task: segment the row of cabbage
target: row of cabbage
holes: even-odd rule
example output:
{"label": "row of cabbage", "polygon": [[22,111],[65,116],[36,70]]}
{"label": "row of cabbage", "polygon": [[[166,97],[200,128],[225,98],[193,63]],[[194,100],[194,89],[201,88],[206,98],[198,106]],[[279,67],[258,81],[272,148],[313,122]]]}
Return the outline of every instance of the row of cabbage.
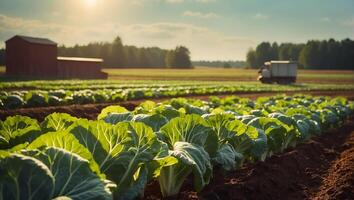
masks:
{"label": "row of cabbage", "polygon": [[[148,85],[144,84],[136,84],[116,86],[103,85],[105,88],[97,89],[90,89],[78,90],[66,89],[66,85],[61,87],[65,89],[49,90],[26,90],[0,91],[0,109],[13,109],[27,107],[39,107],[65,105],[79,104],[102,103],[118,102],[126,100],[130,100],[152,98],[175,97],[193,95],[203,95],[226,94],[241,92],[250,92],[293,91],[299,91],[317,89],[322,89],[326,90],[335,89],[335,87],[323,85],[323,87],[319,88],[315,85],[286,85],[283,86],[267,84],[242,84],[238,83],[222,84],[218,82],[213,83],[209,82],[196,82],[195,84],[179,82],[181,83],[172,82],[168,84],[153,84]],[[348,91],[353,88],[347,87]],[[90,86],[83,84],[88,88]]]}
{"label": "row of cabbage", "polygon": [[39,91],[41,90],[31,91],[16,91],[6,92],[4,91],[0,92],[0,109],[13,109],[25,107],[39,107],[63,105],[82,104],[99,103],[118,102],[128,100],[151,98],[174,97],[193,94],[194,95],[217,94],[223,93],[236,92],[236,88],[228,87],[204,86],[192,86],[184,87],[170,87],[152,88],[148,87],[142,88],[116,89],[112,90],[108,89],[102,90],[88,90],[90,89],[75,91],[67,90]]}
{"label": "row of cabbage", "polygon": [[194,100],[182,98],[172,99],[159,104],[147,100],[131,112],[120,106],[110,106],[102,110],[97,120],[80,119],[66,114],[54,113],[48,116],[40,124],[37,120],[22,116],[9,117],[4,121],[0,121],[0,199],[57,199],[61,198],[76,199],[132,199],[143,196],[145,186],[154,179],[158,180],[163,197],[177,195],[186,179],[193,178],[194,190],[200,191],[208,184],[213,175],[213,168],[217,167],[228,171],[237,169],[245,162],[253,162],[262,161],[276,153],[280,153],[287,149],[305,141],[316,135],[321,135],[330,129],[339,127],[354,112],[354,104],[343,98],[316,97],[297,95],[295,96],[260,97],[255,101],[231,96],[225,98],[211,97],[209,101]]}
{"label": "row of cabbage", "polygon": [[56,106],[61,105],[84,104],[95,103],[118,102],[126,100],[130,100],[150,98],[175,97],[189,95],[198,95],[221,94],[245,91],[271,91],[270,89],[253,87],[231,86],[227,86],[196,85],[192,86],[159,87],[147,87],[119,89],[114,89],[92,90],[88,89],[75,91],[62,89],[49,91],[41,90],[36,90],[12,91],[8,92],[4,91],[0,92],[0,109],[13,109],[25,107],[33,107]]}
{"label": "row of cabbage", "polygon": [[74,91],[88,89],[94,90],[107,89],[118,89],[141,88],[147,88],[182,87],[186,87],[198,85],[199,86],[222,86],[235,87],[239,86],[249,88],[251,89],[257,87],[266,90],[278,89],[283,91],[288,90],[308,89],[317,90],[324,90],[339,89],[346,90],[353,89],[354,85],[322,84],[305,84],[283,85],[273,85],[261,84],[257,81],[251,82],[227,81],[190,81],[182,80],[184,81],[172,80],[43,80],[41,81],[16,81],[0,82],[0,90],[4,91],[25,90],[42,90],[47,91],[63,89]]}
{"label": "row of cabbage", "polygon": [[[42,90],[47,90],[45,91],[63,89],[70,90],[74,90],[93,89],[91,90],[100,89],[123,89],[130,88],[153,87],[158,88],[163,87],[186,86],[192,86],[196,84],[196,81],[154,81],[146,80],[142,81],[136,80],[93,80],[65,80],[61,81],[55,80],[46,80],[44,81],[36,81],[14,82],[4,82],[0,83],[0,89],[5,90],[19,90],[23,89]],[[205,82],[198,81],[197,83],[201,85],[213,85],[217,84],[221,86],[222,82],[211,82],[203,81]]]}

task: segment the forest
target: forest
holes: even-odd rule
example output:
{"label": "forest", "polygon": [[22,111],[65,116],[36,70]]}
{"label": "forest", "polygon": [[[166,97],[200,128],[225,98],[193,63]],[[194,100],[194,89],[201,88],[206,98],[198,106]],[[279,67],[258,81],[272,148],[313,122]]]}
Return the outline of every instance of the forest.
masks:
{"label": "forest", "polygon": [[194,61],[192,62],[194,66],[214,67],[223,68],[245,68],[247,65],[248,64],[244,61],[240,61],[236,60],[236,61],[231,60],[227,61],[220,60],[214,61],[201,60],[199,61]]}
{"label": "forest", "polygon": [[247,60],[248,66],[254,68],[258,68],[264,64],[264,62],[271,60],[289,60],[298,61],[301,68],[310,69],[345,69],[350,70],[354,69],[354,41],[350,39],[346,39],[339,41],[332,39],[327,40],[310,40],[305,44],[283,43],[279,44],[275,42],[271,44],[270,42],[263,42],[258,45],[255,49],[250,49],[247,54]]}
{"label": "forest", "polygon": [[98,42],[90,43],[87,45],[76,45],[72,47],[60,46],[58,48],[58,52],[59,56],[89,57],[102,58],[104,62],[103,66],[110,68],[135,67],[160,68],[168,67],[175,68],[191,68],[192,66],[190,58],[190,51],[185,47],[181,46],[177,46],[175,49],[171,50],[162,49],[157,47],[141,47],[141,48],[134,46],[124,45],[120,37],[118,35],[112,43],[106,42]]}

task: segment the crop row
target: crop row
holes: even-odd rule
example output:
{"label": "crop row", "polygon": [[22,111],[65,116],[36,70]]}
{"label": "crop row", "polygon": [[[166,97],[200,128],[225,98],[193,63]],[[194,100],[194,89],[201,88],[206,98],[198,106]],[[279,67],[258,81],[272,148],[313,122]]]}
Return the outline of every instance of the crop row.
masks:
{"label": "crop row", "polygon": [[[0,89],[9,91],[10,90],[32,89],[33,90],[57,90],[61,89],[70,90],[74,90],[93,89],[91,90],[100,89],[120,89],[133,88],[150,87],[159,88],[163,87],[186,86],[192,86],[196,84],[196,82],[190,81],[148,81],[150,80],[140,81],[136,80],[132,81],[126,80],[128,81],[110,80],[94,80],[96,81],[88,80],[60,80],[62,81],[57,80],[53,81],[48,80],[44,81],[37,81],[15,82],[4,82],[0,83]],[[200,85],[212,85],[216,83],[220,86],[221,82],[212,82],[214,83],[203,81],[204,82],[198,81],[197,84]]]}
{"label": "crop row", "polygon": [[8,82],[0,82],[0,90],[7,91],[32,90],[43,90],[47,91],[54,90],[58,90],[62,89],[75,91],[80,90],[89,89],[93,90],[108,89],[118,89],[141,88],[147,87],[152,88],[177,87],[200,86],[224,86],[233,87],[248,88],[250,89],[255,88],[259,88],[262,90],[296,90],[300,89],[311,90],[350,89],[354,89],[354,85],[350,85],[326,84],[305,84],[283,85],[271,85],[261,84],[258,82],[243,82],[227,81],[229,82],[221,81],[171,81],[173,80],[165,81],[137,80],[90,80],[47,80],[43,81],[32,81],[14,82],[16,81]]}
{"label": "crop row", "polygon": [[[190,82],[185,83],[181,82],[179,83],[173,82],[169,84],[148,84],[114,85],[110,85],[106,83],[101,83],[101,89],[72,90],[71,86],[71,82],[64,82],[68,85],[61,87],[65,88],[69,85],[69,89],[47,90],[20,90],[4,91],[0,92],[0,109],[13,109],[25,107],[38,107],[64,105],[97,103],[120,102],[118,101],[150,98],[173,97],[192,95],[200,95],[227,94],[239,92],[259,92],[282,91],[298,91],[318,89],[323,90],[329,90],[334,89],[337,87],[323,85],[319,87],[315,85],[293,85],[285,86],[261,84],[240,84],[232,83],[228,84],[216,82],[215,83],[205,82],[194,84]],[[87,82],[87,84],[91,84],[91,86],[96,87],[93,82]],[[90,87],[83,82],[81,86]],[[56,85],[58,83],[54,82],[52,86]],[[349,90],[354,88],[347,87],[348,91]],[[45,87],[51,87],[50,84]]]}
{"label": "crop row", "polygon": [[225,170],[235,170],[247,162],[262,161],[276,153],[280,153],[289,147],[293,147],[308,140],[315,135],[320,135],[332,128],[339,127],[354,112],[354,104],[343,98],[316,97],[298,95],[292,96],[261,97],[254,101],[232,96],[224,98],[211,97],[209,101],[192,100],[183,98],[172,99],[158,104],[148,100],[131,111],[119,106],[110,106],[104,109],[95,121],[76,118],[66,114],[54,113],[48,116],[40,123],[28,117],[20,116],[9,117],[4,121],[0,121],[0,183],[1,199],[52,199],[56,198],[87,199],[133,199],[143,195],[145,186],[153,179],[158,179],[163,197],[177,195],[185,180],[192,176],[195,190],[199,191],[208,184],[213,175],[213,167],[218,166]]}

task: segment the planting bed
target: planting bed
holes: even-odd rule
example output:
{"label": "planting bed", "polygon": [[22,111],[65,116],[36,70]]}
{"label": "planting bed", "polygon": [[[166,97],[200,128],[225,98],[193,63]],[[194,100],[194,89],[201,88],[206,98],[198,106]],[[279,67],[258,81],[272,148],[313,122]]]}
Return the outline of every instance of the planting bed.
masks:
{"label": "planting bed", "polygon": [[354,85],[350,84],[295,84],[289,85],[263,84],[256,82],[241,82],[191,81],[186,82],[180,81],[162,81],[158,82],[148,81],[133,82],[111,81],[106,82],[102,81],[31,81],[27,82],[10,82],[0,83],[0,110],[8,110],[22,108],[27,108],[53,106],[62,106],[79,104],[108,103],[115,103],[129,100],[133,100],[153,98],[170,98],[184,96],[217,95],[240,94],[249,93],[290,92],[329,91],[337,92],[338,91],[354,91]]}
{"label": "planting bed", "polygon": [[[0,124],[0,194],[2,199],[49,199],[58,198],[111,200],[116,199],[179,199],[352,199],[353,195],[354,103],[343,97],[326,97],[321,90],[316,97],[303,94],[291,96],[272,93],[242,94],[249,95],[252,99],[230,96],[213,97],[199,96],[193,98],[158,99],[158,102],[148,101],[132,101],[121,103],[123,107],[106,104],[76,105],[64,107],[30,108],[2,112]],[[17,116],[20,114],[33,117]]]}
{"label": "planting bed", "polygon": [[[125,101],[118,103],[102,103],[81,105],[79,104],[74,105],[58,106],[41,107],[33,108],[26,108],[6,110],[0,110],[0,120],[4,120],[7,116],[22,115],[37,119],[37,120],[41,121],[48,115],[54,112],[58,112],[67,113],[73,116],[86,118],[91,120],[96,119],[101,110],[107,106],[112,105],[120,105],[128,109],[128,110],[132,110],[141,103],[147,99],[142,99],[140,100],[135,100]],[[349,100],[354,101],[354,90],[341,90],[337,91],[302,91],[301,94],[307,94],[315,96],[328,96],[332,97],[341,96],[345,97]],[[255,92],[231,93],[228,95],[235,95],[241,97],[249,98],[254,100],[259,97],[268,96],[273,96],[277,94],[284,94],[291,95],[299,93],[298,91],[289,91],[285,92]],[[208,100],[210,95],[185,95],[184,97],[188,97],[196,99]],[[159,102],[170,99],[171,98],[149,98],[154,101]],[[222,97],[229,96],[225,94],[226,95],[216,95]]]}
{"label": "planting bed", "polygon": [[[324,136],[313,138],[309,141],[285,152],[283,154],[275,155],[264,162],[252,163],[246,164],[242,169],[232,172],[226,173],[219,170],[214,173],[213,181],[199,194],[190,190],[192,187],[191,180],[185,184],[181,193],[176,199],[232,199],[236,200],[281,199],[314,199],[319,200],[328,199],[345,200],[354,199],[354,117],[346,122],[342,128],[330,131]],[[160,199],[158,183],[154,182],[149,185],[146,191],[147,196],[144,198],[151,200],[156,199]]]}

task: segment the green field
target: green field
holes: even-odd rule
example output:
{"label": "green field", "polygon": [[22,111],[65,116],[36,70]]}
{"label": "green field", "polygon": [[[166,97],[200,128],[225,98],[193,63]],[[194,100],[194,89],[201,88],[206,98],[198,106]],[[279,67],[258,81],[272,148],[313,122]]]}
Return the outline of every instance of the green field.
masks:
{"label": "green field", "polygon": [[[126,69],[128,68],[120,69],[110,69],[106,68],[102,70],[108,73],[111,80],[189,80],[212,81],[256,81],[257,76],[258,74],[256,69],[235,69],[237,68],[229,69],[219,68],[197,67],[194,69],[150,69],[138,68]],[[314,83],[354,84],[354,71],[332,70],[299,70],[297,81],[300,83]],[[0,67],[0,74],[5,74],[5,67]]]}
{"label": "green field", "polygon": [[[110,79],[153,79],[184,80],[188,79],[209,80],[218,80],[251,81],[255,81],[257,77],[257,70],[253,69],[231,69],[217,68],[197,67],[194,69],[104,69],[104,71],[108,73]],[[301,82],[326,82],[327,80],[331,81],[342,82],[342,81],[347,83],[350,82],[354,83],[354,71],[324,70],[299,70],[298,75],[298,80]]]}

